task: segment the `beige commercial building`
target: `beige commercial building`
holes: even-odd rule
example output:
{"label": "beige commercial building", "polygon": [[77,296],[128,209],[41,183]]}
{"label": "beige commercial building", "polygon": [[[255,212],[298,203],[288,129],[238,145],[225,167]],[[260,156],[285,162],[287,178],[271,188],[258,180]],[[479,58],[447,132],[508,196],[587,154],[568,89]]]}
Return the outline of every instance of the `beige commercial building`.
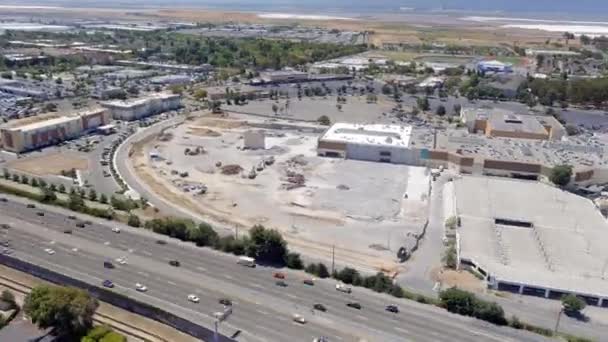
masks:
{"label": "beige commercial building", "polygon": [[110,115],[105,109],[96,109],[71,115],[52,117],[32,122],[31,118],[11,122],[0,128],[0,135],[2,139],[2,145],[4,150],[12,152],[19,153],[52,145],[57,144],[63,141],[73,139],[93,130],[110,122]]}
{"label": "beige commercial building", "polygon": [[163,93],[149,95],[141,98],[128,100],[125,101],[121,100],[102,102],[101,105],[109,110],[114,119],[128,121],[135,120],[152,115],[161,113],[172,110],[175,110],[181,107],[181,96],[176,94]]}

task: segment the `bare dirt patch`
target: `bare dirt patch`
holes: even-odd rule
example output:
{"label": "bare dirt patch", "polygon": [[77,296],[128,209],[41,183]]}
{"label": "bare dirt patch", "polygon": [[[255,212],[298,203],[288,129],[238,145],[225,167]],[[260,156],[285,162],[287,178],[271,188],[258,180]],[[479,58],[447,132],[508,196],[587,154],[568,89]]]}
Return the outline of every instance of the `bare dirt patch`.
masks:
{"label": "bare dirt patch", "polygon": [[224,129],[231,129],[241,127],[246,125],[246,121],[231,119],[223,119],[208,117],[202,117],[194,122],[191,127],[201,126],[204,127],[212,127]]}
{"label": "bare dirt patch", "polygon": [[187,134],[203,137],[217,137],[221,136],[221,133],[205,127],[195,126],[189,126],[187,132]]}
{"label": "bare dirt patch", "polygon": [[89,160],[83,157],[69,153],[54,153],[49,155],[26,157],[13,161],[8,164],[9,167],[18,171],[41,176],[48,175],[61,175],[61,171],[67,171],[74,169],[84,171],[89,169]]}
{"label": "bare dirt patch", "polygon": [[457,271],[445,269],[438,269],[433,272],[433,278],[441,283],[443,288],[447,288],[455,286],[462,289],[474,292],[484,292],[484,287],[483,282],[478,279],[468,271]]}

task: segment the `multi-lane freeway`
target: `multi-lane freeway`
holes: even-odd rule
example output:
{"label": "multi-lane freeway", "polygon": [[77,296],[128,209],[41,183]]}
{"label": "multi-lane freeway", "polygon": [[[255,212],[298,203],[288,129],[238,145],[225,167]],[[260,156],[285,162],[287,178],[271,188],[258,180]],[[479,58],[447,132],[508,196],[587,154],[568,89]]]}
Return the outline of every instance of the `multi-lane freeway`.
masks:
{"label": "multi-lane freeway", "polygon": [[[8,252],[13,256],[100,286],[103,280],[111,280],[116,286],[113,290],[163,308],[183,317],[212,327],[213,314],[223,309],[218,299],[227,297],[233,301],[233,313],[226,322],[222,323],[220,331],[227,336],[237,335],[239,341],[311,341],[315,337],[326,336],[332,341],[545,341],[542,337],[513,329],[498,327],[476,320],[451,314],[435,307],[397,299],[361,288],[355,288],[351,295],[336,291],[333,280],[316,280],[313,286],[303,284],[302,280],[308,278],[305,273],[285,270],[287,287],[276,286],[273,274],[278,270],[265,267],[249,268],[236,264],[236,257],[155,234],[146,230],[78,215],[75,219],[68,216],[74,214],[59,208],[38,205],[29,209],[25,200],[6,196],[7,202],[0,202],[0,220],[11,227],[0,231],[0,240],[9,242]],[[401,311],[396,314],[385,311],[386,304],[396,304]],[[292,320],[294,313],[303,316],[307,322],[303,325]],[[326,306],[328,312],[319,312],[312,309],[317,302]],[[192,293],[200,298],[200,303],[191,303],[186,297]],[[139,292],[134,288],[137,282],[149,288],[146,292]],[[359,302],[362,307],[360,311],[345,305],[350,302]],[[180,267],[169,266],[168,260],[180,260]],[[82,228],[77,227],[76,223],[86,220],[93,221]],[[115,267],[111,269],[103,267],[104,261],[111,261]],[[117,263],[118,258],[126,258],[126,264]],[[116,227],[121,228],[119,233],[111,231]]]}

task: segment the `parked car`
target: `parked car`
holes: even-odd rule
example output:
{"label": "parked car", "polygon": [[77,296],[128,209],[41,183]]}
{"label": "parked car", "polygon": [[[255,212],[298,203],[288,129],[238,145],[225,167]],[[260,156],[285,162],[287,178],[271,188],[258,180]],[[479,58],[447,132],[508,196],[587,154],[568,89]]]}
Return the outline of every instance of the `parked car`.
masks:
{"label": "parked car", "polygon": [[280,279],[285,279],[285,274],[280,272],[276,272],[275,274],[274,272],[274,277]]}

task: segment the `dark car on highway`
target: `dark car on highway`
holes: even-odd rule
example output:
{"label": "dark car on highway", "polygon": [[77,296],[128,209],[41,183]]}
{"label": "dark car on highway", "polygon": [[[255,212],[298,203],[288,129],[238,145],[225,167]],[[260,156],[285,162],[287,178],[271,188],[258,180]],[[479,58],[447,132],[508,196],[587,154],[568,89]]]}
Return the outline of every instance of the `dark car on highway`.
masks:
{"label": "dark car on highway", "polygon": [[6,223],[2,223],[1,225],[0,223],[0,228],[5,229],[10,229],[10,225]]}
{"label": "dark car on highway", "polygon": [[37,215],[39,216],[43,216],[46,214],[43,212],[37,212]]}
{"label": "dark car on highway", "polygon": [[314,281],[311,279],[306,279],[304,280],[303,281],[303,282],[305,285],[314,286]]}
{"label": "dark car on highway", "polygon": [[27,204],[27,208],[34,208],[37,207],[33,204]]}
{"label": "dark car on highway", "polygon": [[156,240],[156,243],[160,245],[166,245],[167,243],[166,241],[162,240]]}
{"label": "dark car on highway", "polygon": [[72,234],[72,230],[70,229],[66,229],[62,232],[65,234]]}
{"label": "dark car on highway", "polygon": [[232,306],[232,301],[229,299],[225,298],[221,298],[219,301],[219,303],[225,306]]}
{"label": "dark car on highway", "polygon": [[104,267],[110,269],[112,269],[116,267],[109,261],[104,261]]}
{"label": "dark car on highway", "polygon": [[85,226],[84,222],[78,222],[77,221],[76,226],[80,228],[84,228]]}
{"label": "dark car on highway", "polygon": [[69,214],[68,219],[75,220],[76,218],[76,216],[74,215],[70,215]]}
{"label": "dark car on highway", "polygon": [[275,284],[278,286],[282,287],[286,287],[288,286],[286,282],[281,280],[278,281],[277,280]]}
{"label": "dark car on highway", "polygon": [[181,265],[179,261],[177,260],[170,260],[169,263],[171,266],[179,267]]}
{"label": "dark car on highway", "polygon": [[345,304],[349,307],[359,310],[361,310],[362,306],[357,302],[348,302],[350,303]]}
{"label": "dark car on highway", "polygon": [[318,304],[314,304],[313,307],[314,309],[319,311],[326,312],[327,310],[325,306],[323,304],[317,303]]}
{"label": "dark car on highway", "polygon": [[387,311],[394,313],[398,313],[399,311],[398,307],[395,305],[387,305],[385,309]]}
{"label": "dark car on highway", "polygon": [[109,288],[113,288],[114,286],[113,282],[109,280],[104,280],[102,284],[105,287]]}
{"label": "dark car on highway", "polygon": [[0,202],[7,202],[8,200],[7,199],[3,197],[4,198],[0,198]]}

